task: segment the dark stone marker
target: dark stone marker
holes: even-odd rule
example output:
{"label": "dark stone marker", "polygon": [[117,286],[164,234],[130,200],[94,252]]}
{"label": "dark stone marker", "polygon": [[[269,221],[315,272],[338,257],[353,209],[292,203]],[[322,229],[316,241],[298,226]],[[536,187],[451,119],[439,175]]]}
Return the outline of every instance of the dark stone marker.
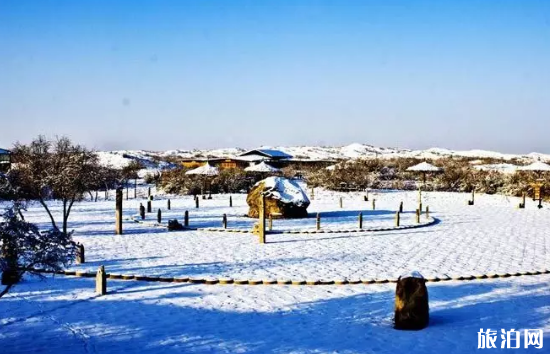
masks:
{"label": "dark stone marker", "polygon": [[161,209],[158,209],[157,216],[157,222],[160,224],[162,220],[162,214]]}
{"label": "dark stone marker", "polygon": [[140,215],[142,220],[146,219],[145,218],[145,208],[141,202],[139,208],[139,213]]}
{"label": "dark stone marker", "polygon": [[189,213],[186,209],[184,216],[184,227],[188,227],[189,225]]}
{"label": "dark stone marker", "polygon": [[427,327],[429,320],[429,301],[427,288],[425,279],[420,277],[408,277],[402,278],[400,277],[396,286],[395,307],[394,328],[402,330],[418,330]]}
{"label": "dark stone marker", "polygon": [[195,204],[196,208],[199,208],[199,200],[198,196],[195,200]]}
{"label": "dark stone marker", "polygon": [[151,213],[152,211],[152,204],[151,200],[148,200],[147,203],[147,213]]}

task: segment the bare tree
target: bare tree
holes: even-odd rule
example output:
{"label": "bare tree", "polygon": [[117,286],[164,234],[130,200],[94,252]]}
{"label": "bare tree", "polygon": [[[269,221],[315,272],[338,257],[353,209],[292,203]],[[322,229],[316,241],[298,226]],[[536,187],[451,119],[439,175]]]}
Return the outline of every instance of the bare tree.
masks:
{"label": "bare tree", "polygon": [[97,155],[93,152],[80,145],[73,144],[66,136],[49,142],[44,136],[40,136],[28,145],[17,143],[13,151],[14,158],[17,162],[12,181],[24,198],[38,200],[47,212],[54,229],[60,229],[46,202],[50,198],[61,200],[63,207],[62,232],[67,233],[68,219],[74,202],[81,199],[85,193],[91,189],[93,174],[99,168]]}

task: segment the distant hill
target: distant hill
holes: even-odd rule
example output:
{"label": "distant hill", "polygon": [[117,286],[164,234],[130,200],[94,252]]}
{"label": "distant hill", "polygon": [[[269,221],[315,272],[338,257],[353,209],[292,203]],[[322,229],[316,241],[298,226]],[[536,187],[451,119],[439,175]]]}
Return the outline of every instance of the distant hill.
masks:
{"label": "distant hill", "polygon": [[[475,158],[491,158],[503,160],[519,159],[524,160],[535,160],[550,161],[550,155],[538,153],[523,154],[506,154],[492,151],[478,150],[470,150],[462,151],[439,148],[432,148],[424,150],[417,150],[377,147],[365,144],[354,143],[346,146],[337,147],[317,146],[295,146],[291,147],[277,146],[263,146],[263,148],[277,149],[289,154],[296,159],[329,160],[344,160],[360,158],[375,158],[410,157],[422,159],[434,159],[453,156]],[[102,164],[114,167],[122,167],[134,159],[143,163],[147,169],[159,169],[171,167],[176,160],[190,158],[215,158],[234,157],[246,151],[240,148],[227,148],[225,149],[208,149],[155,151],[133,150],[105,151],[97,152]]]}

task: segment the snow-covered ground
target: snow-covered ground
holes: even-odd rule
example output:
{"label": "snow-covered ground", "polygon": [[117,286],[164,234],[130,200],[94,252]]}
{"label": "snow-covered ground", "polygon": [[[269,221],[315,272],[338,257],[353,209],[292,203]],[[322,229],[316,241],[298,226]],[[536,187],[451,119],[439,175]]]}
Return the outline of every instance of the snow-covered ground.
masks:
{"label": "snow-covered ground", "polygon": [[[208,352],[279,353],[441,353],[475,353],[478,344],[477,333],[480,328],[497,329],[500,348],[500,329],[540,328],[550,332],[550,276],[540,275],[464,282],[429,283],[431,322],[427,329],[416,332],[395,331],[391,325],[395,285],[263,286],[210,285],[109,281],[109,295],[95,297],[93,279],[57,277],[44,280],[27,279],[0,301],[0,353],[118,353],[123,352],[156,353]],[[87,264],[71,266],[77,270],[95,271],[102,264],[109,273],[204,278],[320,280],[350,279],[355,280],[394,278],[408,271],[419,270],[425,277],[512,273],[550,269],[550,209],[537,210],[534,202],[528,201],[526,210],[517,210],[519,199],[500,196],[478,195],[474,206],[466,206],[467,194],[424,192],[424,203],[439,222],[419,229],[377,232],[314,234],[275,234],[266,236],[268,243],[261,245],[252,234],[197,231],[166,232],[163,228],[128,221],[124,223],[124,235],[114,236],[114,201],[84,202],[75,205],[70,225],[75,231],[75,239],[85,245]],[[363,200],[363,193],[342,193],[317,190],[309,208],[310,218],[298,220],[274,220],[274,229],[315,229],[315,213],[321,213],[323,229],[357,228],[357,214],[363,211],[365,228],[375,225],[392,226],[399,202],[404,201],[403,223],[413,224],[417,192],[378,191],[370,193],[368,203]],[[212,200],[200,200],[201,207],[196,209],[192,197],[171,197],[172,211],[166,211],[166,199],[158,197],[153,202],[154,213],[148,214],[146,221],[154,222],[157,208],[162,208],[164,223],[169,218],[183,219],[184,210],[189,210],[191,227],[220,227],[222,214],[227,213],[230,228],[251,228],[253,221],[243,216],[247,211],[245,195],[232,195],[234,208],[229,207],[229,195],[215,195]],[[47,219],[39,206],[31,206],[26,214],[29,220],[47,226]],[[145,200],[124,201],[125,217],[131,219]],[[376,200],[376,210],[372,210],[372,198]],[[343,200],[343,208],[338,207],[340,196]]]}

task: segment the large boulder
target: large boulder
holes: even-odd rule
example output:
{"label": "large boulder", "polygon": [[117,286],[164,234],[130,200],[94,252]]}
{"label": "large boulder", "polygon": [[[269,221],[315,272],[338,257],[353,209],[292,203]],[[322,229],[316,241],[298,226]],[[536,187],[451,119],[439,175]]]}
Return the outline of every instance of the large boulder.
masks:
{"label": "large boulder", "polygon": [[429,322],[429,304],[428,291],[425,283],[427,282],[419,272],[413,272],[399,277],[396,287],[394,327],[397,329],[410,330],[417,330],[425,328]]}
{"label": "large boulder", "polygon": [[249,207],[248,217],[259,218],[260,197],[262,193],[265,195],[265,212],[266,218],[270,213],[273,218],[304,218],[308,216],[307,209],[310,203],[309,199],[297,182],[283,177],[269,177],[256,183],[249,193],[247,199],[247,203]]}

